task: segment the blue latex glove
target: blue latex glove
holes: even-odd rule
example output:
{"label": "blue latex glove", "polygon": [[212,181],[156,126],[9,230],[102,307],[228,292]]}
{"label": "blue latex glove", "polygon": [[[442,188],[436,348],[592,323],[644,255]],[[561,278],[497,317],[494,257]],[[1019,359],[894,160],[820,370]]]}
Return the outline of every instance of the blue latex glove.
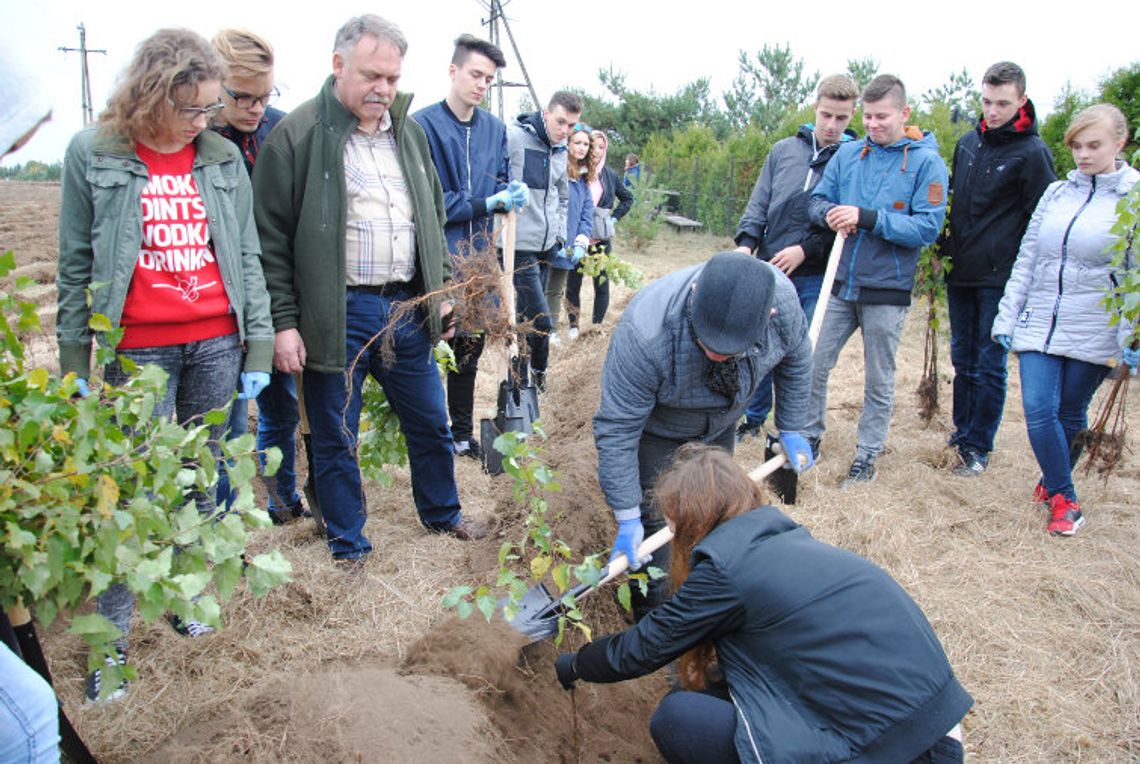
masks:
{"label": "blue latex glove", "polygon": [[1000,334],[994,336],[994,341],[1002,345],[1005,350],[1009,352],[1011,345],[1011,337],[1008,335]]}
{"label": "blue latex glove", "polygon": [[507,190],[511,196],[513,205],[515,209],[520,209],[529,203],[529,190],[526,184],[516,180],[509,183]]}
{"label": "blue latex glove", "polygon": [[511,193],[507,188],[485,199],[486,210],[490,212],[497,211],[508,211],[512,209],[513,201]]}
{"label": "blue latex glove", "polygon": [[240,391],[237,396],[237,399],[244,400],[256,399],[259,393],[269,385],[270,381],[270,374],[266,372],[242,372],[240,376]]}
{"label": "blue latex glove", "polygon": [[572,247],[571,259],[574,264],[578,264],[585,256],[586,252],[585,248],[579,245],[576,245]]}
{"label": "blue latex glove", "polygon": [[639,517],[625,520],[619,520],[617,535],[614,542],[610,561],[623,553],[630,562],[629,570],[637,570],[643,564],[637,555],[637,550],[644,539],[644,529]]}
{"label": "blue latex glove", "polygon": [[804,472],[812,467],[814,463],[814,458],[808,441],[798,431],[784,431],[780,430],[779,441],[788,459],[788,464],[797,474]]}
{"label": "blue latex glove", "polygon": [[88,380],[83,377],[78,377],[76,380],[76,394],[81,397],[86,397],[90,395],[90,390]]}
{"label": "blue latex glove", "polygon": [[1123,362],[1133,370],[1136,370],[1140,364],[1140,348],[1128,347],[1124,348],[1122,353],[1123,357]]}

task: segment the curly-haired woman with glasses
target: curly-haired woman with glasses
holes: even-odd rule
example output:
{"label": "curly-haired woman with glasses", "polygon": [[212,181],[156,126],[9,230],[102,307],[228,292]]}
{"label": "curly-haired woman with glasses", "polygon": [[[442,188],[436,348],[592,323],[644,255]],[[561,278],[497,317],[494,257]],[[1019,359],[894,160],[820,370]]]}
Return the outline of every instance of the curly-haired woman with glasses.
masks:
{"label": "curly-haired woman with glasses", "polygon": [[[260,258],[249,179],[236,147],[207,127],[225,105],[221,98],[225,64],[207,41],[191,31],[161,30],[141,43],[96,126],[79,132],[71,141],[64,159],[59,246],[57,333],[61,370],[79,375],[81,393],[87,394],[93,337],[88,325],[92,313],[104,314],[123,333],[117,353],[139,365],[156,364],[169,373],[167,393],[155,408],[155,416],[186,422],[228,404],[239,385],[244,397],[255,397],[269,381],[274,336]],[[123,584],[114,584],[98,596],[98,610],[124,632],[116,646],[123,656],[135,597]],[[124,365],[117,361],[103,369],[106,382],[117,386],[128,379]],[[171,621],[180,633],[196,636],[210,630],[198,623]],[[198,491],[192,496],[200,512],[214,512],[214,497]],[[88,680],[87,694],[93,701],[100,694],[98,670]]]}

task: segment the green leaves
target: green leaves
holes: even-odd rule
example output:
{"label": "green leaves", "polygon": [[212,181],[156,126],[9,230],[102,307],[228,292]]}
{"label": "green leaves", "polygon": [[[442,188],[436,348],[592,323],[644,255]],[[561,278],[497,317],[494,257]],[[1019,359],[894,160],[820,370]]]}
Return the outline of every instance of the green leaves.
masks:
{"label": "green leaves", "polygon": [[1102,302],[1109,314],[1111,324],[1116,325],[1122,320],[1131,324],[1133,328],[1129,341],[1140,341],[1140,267],[1136,264],[1140,253],[1140,246],[1137,242],[1137,235],[1140,230],[1140,183],[1131,188],[1131,192],[1117,203],[1117,219],[1111,230],[1115,238],[1109,248],[1114,274],[1111,286]]}
{"label": "green leaves", "polygon": [[[138,597],[140,615],[148,621],[170,611],[218,625],[221,613],[219,601],[232,595],[244,575],[256,596],[289,580],[290,564],[277,550],[259,555],[243,566],[250,530],[270,524],[264,511],[253,508],[252,482],[259,468],[252,435],[222,445],[237,494],[234,510],[224,516],[199,514],[193,495],[213,491],[218,471],[207,428],[199,421],[187,427],[152,418],[157,402],[166,394],[167,374],[157,367],[138,367],[124,359],[123,365],[133,376],[119,388],[90,379],[91,396],[76,398],[76,374],[60,377],[41,368],[26,368],[22,352],[30,304],[0,290],[0,605],[26,602],[41,622],[50,624],[59,612],[70,612],[111,585],[123,584]],[[98,615],[73,616],[70,629],[92,645],[91,659],[100,667],[119,631]],[[112,324],[105,316],[93,315],[90,328],[106,335],[97,355],[100,365],[114,358]],[[106,681],[133,677],[133,668],[107,667]],[[15,267],[11,252],[0,256],[0,274]],[[279,452],[266,459],[274,468],[280,461]],[[206,414],[207,421],[226,414]]]}
{"label": "green leaves", "polygon": [[[549,578],[556,588],[563,606],[554,643],[560,644],[568,622],[587,635],[591,634],[575,601],[568,593],[572,577],[593,587],[602,577],[601,566],[596,555],[587,556],[578,566],[569,564],[575,555],[569,545],[555,537],[547,516],[549,507],[545,497],[545,492],[560,490],[557,474],[541,461],[542,450],[524,433],[509,431],[498,436],[492,446],[503,455],[504,470],[514,479],[514,497],[529,510],[525,522],[526,536],[518,541],[507,540],[499,547],[498,558],[499,568],[494,586],[456,586],[442,598],[441,607],[454,610],[463,619],[477,609],[490,621],[502,600],[502,615],[508,621],[515,620],[519,610],[519,603],[531,588]],[[534,432],[540,438],[546,437],[540,422],[534,422]]]}

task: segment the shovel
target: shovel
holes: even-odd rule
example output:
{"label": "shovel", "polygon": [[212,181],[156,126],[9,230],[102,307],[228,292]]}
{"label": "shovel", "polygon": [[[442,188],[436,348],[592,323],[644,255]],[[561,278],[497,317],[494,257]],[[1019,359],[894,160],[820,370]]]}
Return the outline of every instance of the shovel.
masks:
{"label": "shovel", "polygon": [[[809,328],[809,338],[813,351],[817,343],[841,256],[845,238],[843,234],[837,233],[830,251],[824,277]],[[797,496],[798,482],[798,474],[789,465],[784,469],[777,469],[768,481],[774,494],[785,504],[795,504]],[[776,459],[780,459],[780,465],[786,465],[787,459],[780,449],[777,437],[766,432],[765,453],[765,465]]]}
{"label": "shovel", "polygon": [[[560,597],[554,597],[542,582],[533,586],[519,599],[517,612],[513,618],[507,619],[507,623],[526,637],[531,644],[554,636],[558,630],[558,620],[566,611],[565,600],[577,601],[614,579],[628,568],[629,562],[625,554],[620,554],[608,563],[603,577],[595,585],[581,583],[570,589]],[[639,558],[645,558],[672,540],[674,532],[666,526],[642,541],[637,552]],[[782,454],[777,458],[768,461],[749,473],[749,478],[758,482],[779,469],[787,461]],[[500,602],[498,608],[501,613],[504,602]]]}
{"label": "shovel", "polygon": [[[503,368],[504,379],[499,384],[496,416],[492,419],[484,418],[480,420],[481,460],[484,471],[491,475],[503,474],[502,454],[493,447],[494,440],[504,432],[509,431],[532,434],[534,421],[540,416],[537,391],[529,382],[524,366],[525,361],[518,357],[517,334],[512,331]],[[505,302],[512,314],[515,309],[513,282],[516,229],[516,213],[512,211],[506,214],[503,254],[502,294]]]}

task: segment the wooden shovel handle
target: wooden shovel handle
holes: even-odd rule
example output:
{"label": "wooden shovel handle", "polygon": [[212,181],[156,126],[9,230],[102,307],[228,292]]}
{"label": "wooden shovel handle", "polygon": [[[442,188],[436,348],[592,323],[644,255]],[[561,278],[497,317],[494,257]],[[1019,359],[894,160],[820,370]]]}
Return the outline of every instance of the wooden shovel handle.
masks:
{"label": "wooden shovel handle", "polygon": [[[826,310],[826,306],[829,299],[841,256],[845,238],[845,234],[837,233],[830,251],[826,268],[818,300],[814,309],[809,328],[809,338],[813,351],[818,340]],[[785,454],[779,453],[771,459],[749,473],[749,477],[757,483],[788,462]]]}
{"label": "wooden shovel handle", "polygon": [[[665,527],[643,540],[637,552],[639,558],[645,558],[672,540],[674,534],[670,528]],[[600,587],[625,571],[630,564],[625,554],[620,554],[608,563],[606,574],[594,588]],[[749,474],[750,479],[758,482],[781,467],[786,461],[784,454],[780,454],[765,463]]]}

